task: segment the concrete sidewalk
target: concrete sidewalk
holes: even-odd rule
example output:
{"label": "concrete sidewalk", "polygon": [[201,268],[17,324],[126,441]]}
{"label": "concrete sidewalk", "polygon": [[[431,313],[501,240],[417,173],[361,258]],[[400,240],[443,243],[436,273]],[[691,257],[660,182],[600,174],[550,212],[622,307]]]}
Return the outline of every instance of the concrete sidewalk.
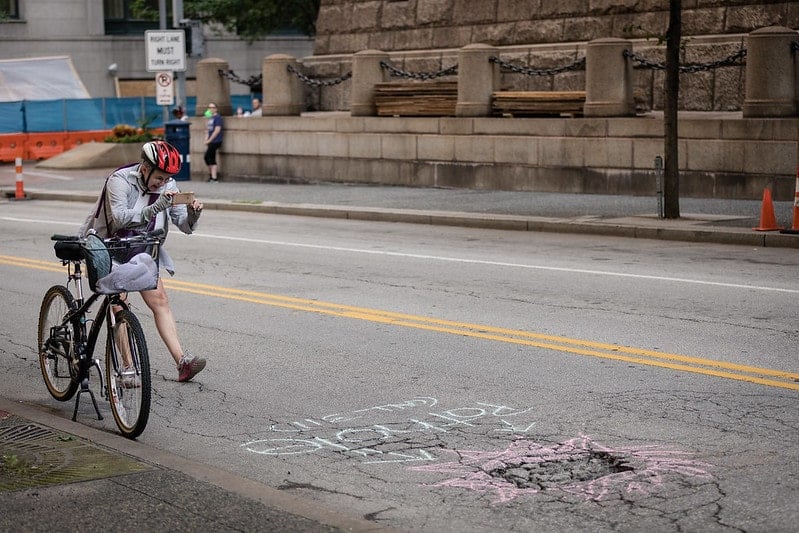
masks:
{"label": "concrete sidewalk", "polygon": [[[277,214],[469,227],[506,230],[554,232],[775,247],[799,248],[799,235],[781,233],[777,231],[754,231],[760,224],[762,201],[684,198],[680,200],[681,217],[677,219],[659,219],[657,198],[650,197],[449,189],[433,189],[320,183],[308,184],[287,184],[270,177],[253,178],[247,181],[225,182],[217,183],[190,181],[177,182],[181,189],[194,191],[208,209],[233,210]],[[26,198],[37,200],[95,201],[110,169],[67,170],[39,169],[29,163],[23,173]],[[5,199],[14,194],[14,165],[0,165],[0,188]],[[791,202],[774,202],[773,207],[778,224],[791,228],[793,207]]]}
{"label": "concrete sidewalk", "polygon": [[392,531],[377,524],[322,507],[317,503],[292,496],[261,484],[209,466],[193,462],[114,434],[101,431],[48,413],[44,410],[0,397],[0,531],[30,532],[67,531],[101,532],[116,531],[279,531],[316,532],[351,531],[355,532]]}

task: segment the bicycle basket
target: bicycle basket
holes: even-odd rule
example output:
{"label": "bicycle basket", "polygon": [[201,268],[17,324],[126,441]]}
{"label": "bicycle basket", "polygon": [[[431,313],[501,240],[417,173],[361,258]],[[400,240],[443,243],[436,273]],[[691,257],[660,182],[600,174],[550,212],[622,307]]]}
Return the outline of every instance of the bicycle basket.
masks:
{"label": "bicycle basket", "polygon": [[96,292],[96,284],[99,279],[104,277],[111,272],[111,259],[110,254],[105,244],[100,238],[95,235],[90,235],[86,237],[83,247],[83,251],[89,284],[91,290]]}

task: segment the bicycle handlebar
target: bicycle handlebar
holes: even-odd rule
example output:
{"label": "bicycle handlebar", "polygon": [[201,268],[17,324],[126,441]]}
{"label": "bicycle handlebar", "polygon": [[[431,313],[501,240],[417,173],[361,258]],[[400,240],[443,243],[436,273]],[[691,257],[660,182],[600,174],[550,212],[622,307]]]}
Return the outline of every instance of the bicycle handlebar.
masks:
{"label": "bicycle handlebar", "polygon": [[[144,241],[148,241],[159,238],[165,234],[165,232],[162,228],[150,231],[144,231],[141,233],[128,237],[113,237],[102,240],[105,242],[117,242]],[[85,240],[83,237],[76,235],[71,235],[53,234],[50,240],[57,241],[76,242]]]}
{"label": "bicycle handlebar", "polygon": [[68,235],[55,234],[51,236],[51,240],[56,241],[79,241],[81,237],[74,235],[76,236]]}
{"label": "bicycle handlebar", "polygon": [[165,234],[164,229],[156,229],[158,230],[146,231],[127,237],[110,237],[102,240],[106,243],[114,243],[137,242],[141,241],[146,242],[154,241]]}

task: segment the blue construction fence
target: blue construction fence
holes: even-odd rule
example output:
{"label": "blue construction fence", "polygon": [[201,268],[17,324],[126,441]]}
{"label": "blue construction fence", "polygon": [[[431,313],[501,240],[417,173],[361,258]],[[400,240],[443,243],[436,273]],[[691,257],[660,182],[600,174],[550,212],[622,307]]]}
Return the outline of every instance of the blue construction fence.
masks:
{"label": "blue construction fence", "polygon": [[[125,124],[137,127],[160,128],[164,126],[164,106],[157,105],[155,97],[128,97],[124,98],[66,99],[53,100],[0,102],[0,133],[35,133],[72,131],[106,130],[120,124]],[[246,110],[250,110],[252,99],[261,95],[231,95],[231,103],[233,110],[240,106]],[[190,116],[195,116],[196,97],[189,97],[183,110]],[[173,120],[172,112],[173,106],[168,106],[167,120]]]}

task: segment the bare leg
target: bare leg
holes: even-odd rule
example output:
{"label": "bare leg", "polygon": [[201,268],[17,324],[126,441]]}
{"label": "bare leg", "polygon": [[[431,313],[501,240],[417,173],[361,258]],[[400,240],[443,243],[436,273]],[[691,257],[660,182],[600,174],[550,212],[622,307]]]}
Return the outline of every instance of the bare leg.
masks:
{"label": "bare leg", "polygon": [[216,180],[218,175],[218,165],[210,165],[209,168],[211,179]]}
{"label": "bare leg", "polygon": [[[122,358],[123,366],[127,368],[132,366],[132,359],[129,342],[127,328],[124,323],[116,323],[114,330],[114,337],[115,343],[121,354]],[[121,306],[112,306],[112,312],[116,315],[122,308]],[[123,294],[120,298],[124,301],[127,300],[127,295]]]}
{"label": "bare leg", "polygon": [[132,366],[132,359],[127,328],[125,323],[118,323],[115,328],[114,333],[115,341],[117,348],[118,348],[122,358],[123,367],[128,368]]}
{"label": "bare leg", "polygon": [[168,350],[175,361],[177,365],[183,355],[183,351],[178,338],[176,323],[161,279],[159,277],[157,288],[149,291],[143,291],[140,293],[146,305],[150,308],[153,313],[157,329]]}

